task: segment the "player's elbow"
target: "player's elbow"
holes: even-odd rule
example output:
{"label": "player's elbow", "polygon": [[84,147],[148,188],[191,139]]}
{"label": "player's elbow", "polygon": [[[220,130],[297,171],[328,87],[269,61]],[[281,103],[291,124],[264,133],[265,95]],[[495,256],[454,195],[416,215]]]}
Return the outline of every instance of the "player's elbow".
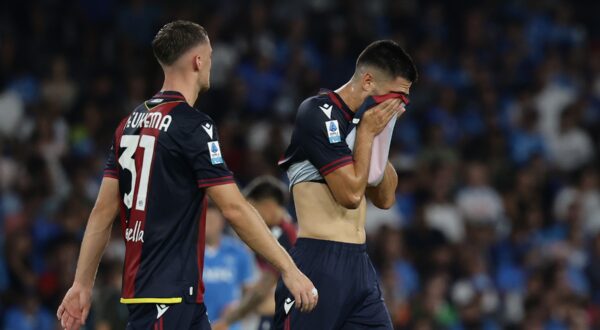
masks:
{"label": "player's elbow", "polygon": [[348,209],[355,209],[359,208],[360,205],[362,200],[362,196],[352,193],[348,193],[343,196],[343,197],[338,199],[338,203],[339,203],[344,207]]}
{"label": "player's elbow", "polygon": [[391,196],[382,200],[372,200],[374,206],[378,207],[376,208],[384,209],[386,210],[391,208],[395,203],[395,196]]}
{"label": "player's elbow", "polygon": [[243,214],[243,207],[244,206],[239,203],[228,203],[222,207],[221,211],[224,217],[231,223],[235,223],[242,218]]}

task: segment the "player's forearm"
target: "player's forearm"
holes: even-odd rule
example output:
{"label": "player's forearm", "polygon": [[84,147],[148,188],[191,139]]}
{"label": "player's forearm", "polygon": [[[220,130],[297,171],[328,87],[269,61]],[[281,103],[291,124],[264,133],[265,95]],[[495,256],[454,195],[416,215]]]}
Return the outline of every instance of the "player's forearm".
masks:
{"label": "player's forearm", "polygon": [[359,207],[365,195],[365,190],[367,186],[372,147],[374,135],[366,129],[358,127],[356,141],[354,146],[353,161],[353,165],[343,167],[333,172],[328,174],[325,178],[330,189],[337,202],[344,207],[350,209],[355,209]]}
{"label": "player's forearm", "polygon": [[373,141],[374,137],[373,134],[364,129],[359,126],[357,130],[357,137],[353,156],[355,176],[351,186],[354,193],[361,198],[364,196],[366,187],[367,187]]}
{"label": "player's forearm", "polygon": [[392,165],[388,162],[385,169],[384,176],[381,182],[376,186],[367,188],[367,196],[376,207],[384,209],[388,209],[392,207],[395,202],[395,193],[398,181],[397,173]]}
{"label": "player's forearm", "polygon": [[75,282],[89,288],[93,287],[99,263],[103,253],[109,241],[112,221],[117,213],[107,209],[101,210],[94,208],[90,216],[81,247],[80,254],[78,260],[75,278]]}
{"label": "player's forearm", "polygon": [[271,234],[268,228],[258,213],[249,203],[242,199],[242,201],[234,203],[222,210],[223,214],[229,221],[233,228],[242,240],[253,250],[262,256],[281,272],[286,272],[296,267],[290,256],[286,253],[284,249]]}

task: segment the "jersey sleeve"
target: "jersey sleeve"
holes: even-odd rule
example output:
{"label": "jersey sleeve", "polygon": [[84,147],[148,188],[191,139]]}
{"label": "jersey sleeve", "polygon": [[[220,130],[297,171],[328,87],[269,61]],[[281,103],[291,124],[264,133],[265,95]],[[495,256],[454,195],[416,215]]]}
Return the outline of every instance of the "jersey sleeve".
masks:
{"label": "jersey sleeve", "polygon": [[213,122],[209,121],[204,121],[197,126],[185,140],[180,143],[184,148],[185,156],[191,164],[199,188],[203,188],[230,183],[234,183],[233,173],[227,167],[222,155],[219,143],[217,130]]}
{"label": "jersey sleeve", "polygon": [[302,149],[311,163],[318,169],[322,176],[326,175],[341,167],[351,164],[353,162],[352,153],[345,141],[345,137],[340,126],[339,121],[328,117],[325,114],[314,101],[306,101],[300,107],[297,122],[297,128]]}
{"label": "jersey sleeve", "polygon": [[106,177],[118,179],[118,177],[117,150],[118,150],[115,144],[115,139],[113,136],[113,138],[106,162],[105,163],[104,172],[103,176]]}

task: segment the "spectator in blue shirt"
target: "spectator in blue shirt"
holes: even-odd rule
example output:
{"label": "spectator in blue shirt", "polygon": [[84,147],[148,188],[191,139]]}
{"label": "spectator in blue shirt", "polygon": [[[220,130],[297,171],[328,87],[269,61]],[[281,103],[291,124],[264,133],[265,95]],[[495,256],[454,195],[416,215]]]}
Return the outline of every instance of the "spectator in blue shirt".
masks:
{"label": "spectator in blue shirt", "polygon": [[[238,239],[224,234],[224,219],[218,209],[210,204],[206,216],[206,244],[203,275],[205,290],[204,298],[209,319],[211,322],[220,318],[226,309],[230,307],[240,299],[244,290],[248,288],[255,279],[255,266],[253,257]],[[241,330],[240,324],[232,324],[229,330]]]}
{"label": "spectator in blue shirt", "polygon": [[536,156],[546,156],[546,147],[542,135],[537,131],[538,116],[534,109],[528,109],[523,112],[520,123],[520,127],[513,130],[510,136],[510,140],[509,144],[510,150],[510,155],[514,163],[518,165],[523,165]]}

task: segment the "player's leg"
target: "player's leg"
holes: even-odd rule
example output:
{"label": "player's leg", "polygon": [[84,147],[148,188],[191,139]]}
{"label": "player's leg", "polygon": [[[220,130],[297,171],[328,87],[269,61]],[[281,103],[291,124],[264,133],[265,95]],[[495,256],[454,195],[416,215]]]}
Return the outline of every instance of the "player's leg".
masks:
{"label": "player's leg", "polygon": [[210,330],[211,328],[206,311],[205,304],[185,303],[173,305],[172,310],[166,312],[163,316],[158,328],[155,330],[178,330],[180,329],[185,330],[189,329],[198,330]]}
{"label": "player's leg", "polygon": [[294,306],[293,298],[282,283],[279,284],[276,293],[276,312],[273,329],[283,329],[287,330],[294,329],[314,329],[331,330],[336,329],[339,321],[339,315],[343,301],[343,296],[340,294],[339,281],[334,278],[322,273],[312,273],[307,275],[319,290],[319,301],[314,310],[309,313],[303,313]]}
{"label": "player's leg", "polygon": [[352,312],[347,316],[345,321],[341,328],[343,330],[375,329],[386,330],[392,330],[393,327],[389,313],[383,299],[382,293],[377,275],[372,265],[369,257],[364,253],[364,261],[362,264],[365,269],[364,274],[365,274],[364,283],[367,289],[367,294],[363,300],[353,308]]}
{"label": "player's leg", "polygon": [[351,316],[347,318],[341,329],[346,330],[371,329],[389,330],[393,329],[389,313],[383,301],[375,293],[366,299],[364,303],[357,309],[354,312]]}
{"label": "player's leg", "polygon": [[337,328],[346,291],[343,286],[343,282],[332,269],[339,268],[338,262],[339,258],[330,255],[329,251],[323,248],[311,240],[310,242],[305,239],[299,239],[296,246],[290,253],[299,268],[313,283],[319,291],[319,301],[315,309],[309,313],[301,313],[295,306],[294,298],[280,279],[275,294],[275,312],[273,329],[282,330],[310,329],[329,330]]}
{"label": "player's leg", "polygon": [[293,297],[285,287],[282,282],[279,283],[276,292],[276,310],[273,329],[284,330],[316,329],[329,330],[335,329],[338,322],[341,302],[336,294],[338,289],[336,282],[333,278],[329,278],[324,274],[313,273],[309,275],[305,273],[319,290],[319,301],[314,310],[308,313],[303,313],[295,307]]}
{"label": "player's leg", "polygon": [[154,324],[156,321],[156,308],[154,304],[128,304],[127,307],[129,311],[129,315],[128,322],[126,329],[129,330],[141,330],[152,329]]}

